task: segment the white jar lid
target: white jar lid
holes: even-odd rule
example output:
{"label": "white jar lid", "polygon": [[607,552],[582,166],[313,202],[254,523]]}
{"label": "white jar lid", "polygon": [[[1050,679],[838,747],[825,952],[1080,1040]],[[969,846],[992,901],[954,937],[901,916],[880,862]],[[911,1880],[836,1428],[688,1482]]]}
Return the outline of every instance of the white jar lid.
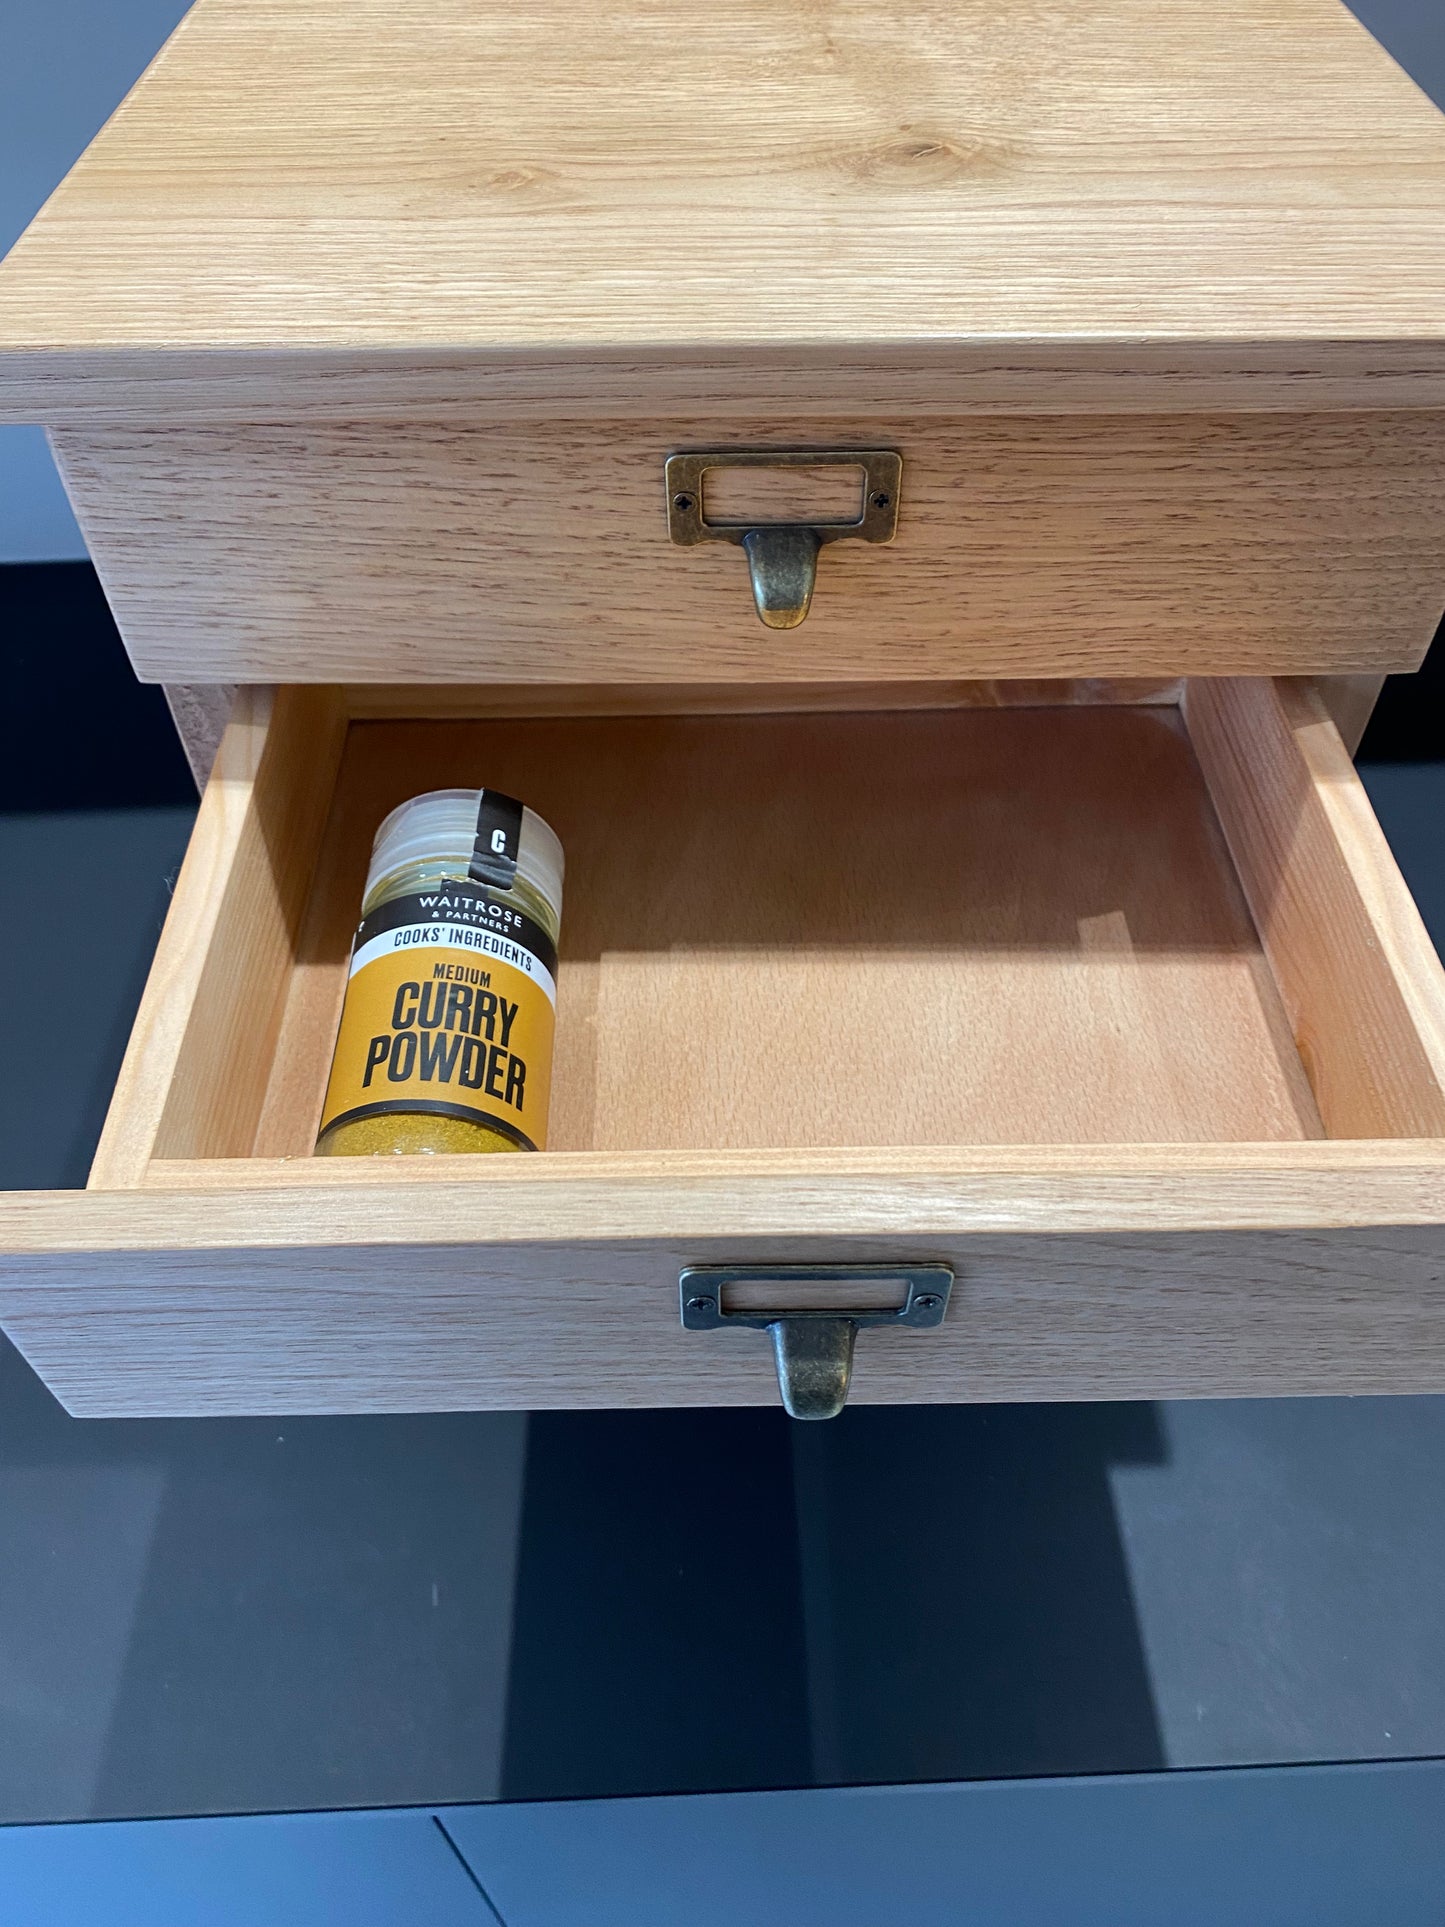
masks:
{"label": "white jar lid", "polygon": [[[409,799],[393,810],[376,831],[367,883],[367,895],[399,871],[421,863],[455,864],[457,876],[465,877],[472,857],[483,791],[455,789],[430,792]],[[565,860],[561,843],[549,825],[534,811],[524,806],[518,843],[517,871],[549,904],[560,921]]]}

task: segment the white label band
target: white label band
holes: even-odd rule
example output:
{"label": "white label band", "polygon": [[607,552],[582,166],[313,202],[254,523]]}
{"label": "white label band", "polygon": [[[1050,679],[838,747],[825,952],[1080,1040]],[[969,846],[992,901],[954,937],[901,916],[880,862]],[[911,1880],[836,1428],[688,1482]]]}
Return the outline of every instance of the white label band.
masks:
{"label": "white label band", "polygon": [[352,952],[349,977],[377,959],[407,950],[450,952],[458,963],[468,957],[490,958],[511,966],[537,983],[555,1009],[556,983],[550,971],[531,951],[504,935],[466,925],[435,921],[402,926],[378,934]]}

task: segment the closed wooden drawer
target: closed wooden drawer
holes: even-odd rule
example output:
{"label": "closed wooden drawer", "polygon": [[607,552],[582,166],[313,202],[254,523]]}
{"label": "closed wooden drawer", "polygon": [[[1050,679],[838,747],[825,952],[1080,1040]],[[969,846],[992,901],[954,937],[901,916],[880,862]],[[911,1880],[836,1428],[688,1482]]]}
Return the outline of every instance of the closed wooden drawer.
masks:
{"label": "closed wooden drawer", "polygon": [[[678,1273],[699,1263],[947,1262],[958,1281],[939,1330],[861,1335],[853,1398],[875,1401],[1445,1389],[1445,979],[1331,722],[1308,686],[1244,679],[1111,694],[1152,700],[1038,703],[1039,690],[938,690],[930,708],[849,710],[824,691],[790,712],[730,713],[726,697],[622,715],[605,695],[300,688],[243,692],[206,795],[87,1193],[9,1196],[0,1207],[0,1319],[45,1379],[75,1413],[213,1413],[770,1402],[777,1394],[763,1336],[681,1329]],[[485,779],[526,795],[560,831],[569,860],[551,1149],[535,1157],[312,1160],[312,1146],[372,828],[390,804],[419,788]]]}
{"label": "closed wooden drawer", "polygon": [[[57,430],[56,450],[138,672],[165,682],[253,681],[763,683],[900,678],[1123,677],[1416,668],[1445,605],[1445,417],[1429,410],[1126,415],[694,417],[636,421],[447,421]],[[867,448],[879,441],[904,457],[897,538],[887,546],[843,540],[822,554],[811,613],[797,629],[771,630],[757,620],[742,552],[726,543],[678,548],[668,538],[663,461],[674,450]],[[739,517],[767,507],[758,472],[719,468]]]}
{"label": "closed wooden drawer", "polygon": [[[370,11],[362,34],[347,0],[202,0],[0,270],[0,417],[47,425],[137,670],[171,683],[721,683],[1328,673],[1413,669],[1445,604],[1445,121],[1336,0],[1063,0],[1059,7],[839,0],[826,17],[772,0],[645,0],[581,16],[573,0],[431,0]],[[896,541],[831,543],[808,620],[785,631],[758,622],[736,549],[670,541],[662,465],[670,453],[863,448],[903,456]]]}

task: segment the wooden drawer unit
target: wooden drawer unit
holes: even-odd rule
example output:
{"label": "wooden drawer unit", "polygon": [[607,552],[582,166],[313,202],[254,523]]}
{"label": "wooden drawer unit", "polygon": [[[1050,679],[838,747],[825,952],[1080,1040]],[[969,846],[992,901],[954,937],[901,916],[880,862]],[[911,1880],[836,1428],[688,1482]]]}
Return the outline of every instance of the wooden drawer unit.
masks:
{"label": "wooden drawer unit", "polygon": [[[796,1312],[928,1311],[917,1329],[863,1332],[854,1396],[867,1401],[1445,1389],[1445,984],[1324,703],[1367,709],[1380,673],[1419,664],[1445,594],[1445,122],[1335,0],[1064,0],[1056,6],[648,0],[590,11],[567,0],[203,0],[0,271],[0,417],[45,422],[138,673],[167,684],[204,768],[206,719],[235,702],[87,1192],[0,1200],[0,1320],[72,1411],[188,1413],[764,1401],[777,1396],[765,1335],[693,1323]],[[310,1157],[370,837],[386,808],[420,789],[485,783],[515,790],[557,826],[569,858],[551,1149],[532,1158],[319,1161]],[[952,1269],[952,1294],[900,1278],[920,1265]]]}
{"label": "wooden drawer unit", "polygon": [[[704,1263],[947,1263],[958,1278],[941,1328],[862,1336],[853,1397],[878,1401],[1440,1389],[1445,1383],[1445,979],[1331,721],[1307,687],[1261,680],[1191,682],[1179,707],[1154,702],[627,715],[580,693],[538,715],[472,692],[246,691],[216,763],[87,1192],[8,1199],[1,1208],[0,1318],[74,1412],[194,1413],[753,1402],[777,1397],[766,1340],[751,1332],[685,1332],[679,1323],[679,1272]],[[480,763],[503,784],[523,784],[569,850],[552,1145],[536,1158],[311,1159],[372,825],[402,795],[465,778]]]}

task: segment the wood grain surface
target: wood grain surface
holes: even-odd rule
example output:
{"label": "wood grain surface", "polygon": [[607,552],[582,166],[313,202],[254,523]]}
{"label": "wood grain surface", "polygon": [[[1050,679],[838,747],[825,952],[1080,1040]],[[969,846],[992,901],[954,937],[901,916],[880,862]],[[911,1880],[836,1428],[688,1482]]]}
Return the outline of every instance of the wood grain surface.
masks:
{"label": "wood grain surface", "polygon": [[[1445,1390],[1445,1136],[1440,1130],[1442,976],[1331,722],[1312,690],[1244,682],[1185,691],[1204,774],[1174,711],[1136,707],[834,715],[353,720],[335,777],[345,692],[280,691],[271,723],[247,692],[219,762],[107,1130],[112,1166],[88,1192],[0,1197],[0,1320],[72,1411],[212,1413],[768,1403],[776,1396],[765,1341],[680,1331],[676,1276],[684,1263],[944,1259],[960,1278],[943,1330],[861,1342],[854,1397],[874,1401]],[[318,1096],[373,813],[424,768],[446,781],[480,750],[506,777],[535,776],[571,859],[558,1076],[566,1149],[518,1159],[315,1160],[300,1154]],[[778,1057],[799,1098],[760,1103],[715,987],[744,997],[801,969],[810,987]],[[874,1136],[854,1135],[858,1075],[879,1075],[880,1039],[917,1081]],[[1286,1016],[1298,1022],[1328,1121],[1367,1101],[1379,1137],[1324,1139]],[[879,986],[901,958],[933,1025],[891,1009]],[[1280,980],[1276,991],[1208,798],[1218,803]],[[840,985],[868,1021],[854,1034],[816,1006]],[[800,813],[807,833],[768,847],[771,810]],[[601,893],[636,867],[643,891],[614,911]],[[1230,1140],[1263,1116],[1279,1123],[1277,1142]],[[1339,954],[1361,973],[1360,1001],[1338,991]],[[1060,1141],[1082,1121],[1120,1139]],[[886,1140],[949,1125],[954,1142]],[[610,1083],[624,1126],[595,1107]],[[982,1141],[989,1120],[1015,1142]]]}
{"label": "wood grain surface", "polygon": [[[779,415],[851,416],[869,423],[873,441],[891,419],[970,414],[1088,414],[1445,409],[1445,366],[1416,339],[1345,338],[1285,342],[1135,341],[1125,355],[1116,341],[1061,338],[1049,344],[964,338],[843,348],[803,343],[710,346],[705,361],[684,349],[525,352],[445,350],[165,350],[161,382],[154,349],[0,352],[0,423],[38,421],[56,428],[285,422],[315,424],[441,420],[483,428],[545,420],[632,420],[663,410],[724,421]],[[6,269],[0,262],[0,307]]]}
{"label": "wood grain surface", "polygon": [[1222,679],[1188,684],[1185,701],[1189,728],[1329,1135],[1343,1138],[1445,1136],[1445,974],[1320,694],[1302,685]]}
{"label": "wood grain surface", "polygon": [[1140,705],[1176,708],[1182,699],[1182,678],[957,680],[940,678],[902,682],[748,683],[536,684],[352,684],[340,694],[349,717],[358,720],[543,718],[560,716],[637,717],[660,715],[729,715],[1007,708]]}
{"label": "wood grain surface", "polygon": [[838,388],[839,361],[858,356],[847,389],[900,362],[915,388],[983,377],[1060,396],[1081,376],[1095,393],[1161,387],[1161,369],[1182,360],[1186,386],[1217,348],[1228,380],[1304,394],[1325,363],[1354,402],[1400,374],[1437,407],[1445,397],[1445,123],[1336,0],[1073,0],[1051,7],[913,0],[900,12],[862,1],[721,0],[705,12],[672,0],[587,9],[563,1],[203,0],[16,249],[0,283],[0,367],[12,412],[138,404],[205,415],[213,405],[413,408],[552,383],[576,412],[635,409],[666,361],[691,405],[732,392],[772,407],[799,366]]}
{"label": "wood grain surface", "polygon": [[330,803],[344,734],[344,713],[330,690],[288,690],[278,706],[267,689],[241,691],[205,793],[141,1002],[89,1178],[102,1187],[135,1184],[153,1155],[204,1143],[247,1141],[256,1128],[320,836]]}
{"label": "wood grain surface", "polygon": [[[722,684],[357,684],[340,692],[348,715],[358,718],[602,715],[787,713],[837,710],[1036,706],[1141,703],[1178,706],[1183,688],[1180,678],[923,681],[898,683]],[[203,791],[231,714],[238,684],[165,684],[165,695],[199,790]],[[1363,728],[1383,676],[1322,679],[1328,698]],[[1368,703],[1355,684],[1369,684]]]}
{"label": "wood grain surface", "polygon": [[681,1331],[677,1273],[694,1262],[946,1260],[959,1277],[945,1324],[933,1334],[871,1333],[860,1339],[852,1398],[868,1402],[1435,1392],[1445,1389],[1444,1168],[1439,1146],[1401,1146],[1389,1168],[1372,1172],[1357,1146],[1283,1146],[1272,1170],[1237,1152],[1233,1170],[1202,1171],[1196,1154],[1098,1153],[1063,1176],[988,1167],[942,1171],[926,1155],[870,1160],[868,1170],[801,1173],[773,1154],[749,1175],[508,1183],[392,1182],[233,1192],[92,1193],[0,1199],[0,1320],[68,1409],[81,1414],[193,1414],[770,1404],[778,1398],[765,1335]]}
{"label": "wood grain surface", "polygon": [[[1318,1117],[1176,711],[1084,708],[878,715],[353,725],[314,886],[256,1151],[304,1155],[313,1143],[374,827],[396,803],[424,788],[485,784],[525,798],[556,828],[568,857],[549,1147],[559,1150],[1257,1139],[1319,1134]],[[251,1144],[204,1133],[162,1155],[241,1155]]]}
{"label": "wood grain surface", "polygon": [[732,545],[673,546],[664,521],[663,458],[674,448],[864,444],[878,428],[856,418],[729,421],[689,418],[616,424],[556,423],[488,430],[439,422],[378,426],[64,430],[52,439],[132,661],[142,675],[167,682],[292,681],[595,683],[1118,677],[1399,670],[1418,666],[1445,604],[1439,558],[1445,515],[1445,426],[1430,412],[1299,415],[893,420],[887,438],[905,457],[898,537],[890,546],[836,542],[821,556],[812,613],[797,630],[769,631],[756,619],[744,559]]}

